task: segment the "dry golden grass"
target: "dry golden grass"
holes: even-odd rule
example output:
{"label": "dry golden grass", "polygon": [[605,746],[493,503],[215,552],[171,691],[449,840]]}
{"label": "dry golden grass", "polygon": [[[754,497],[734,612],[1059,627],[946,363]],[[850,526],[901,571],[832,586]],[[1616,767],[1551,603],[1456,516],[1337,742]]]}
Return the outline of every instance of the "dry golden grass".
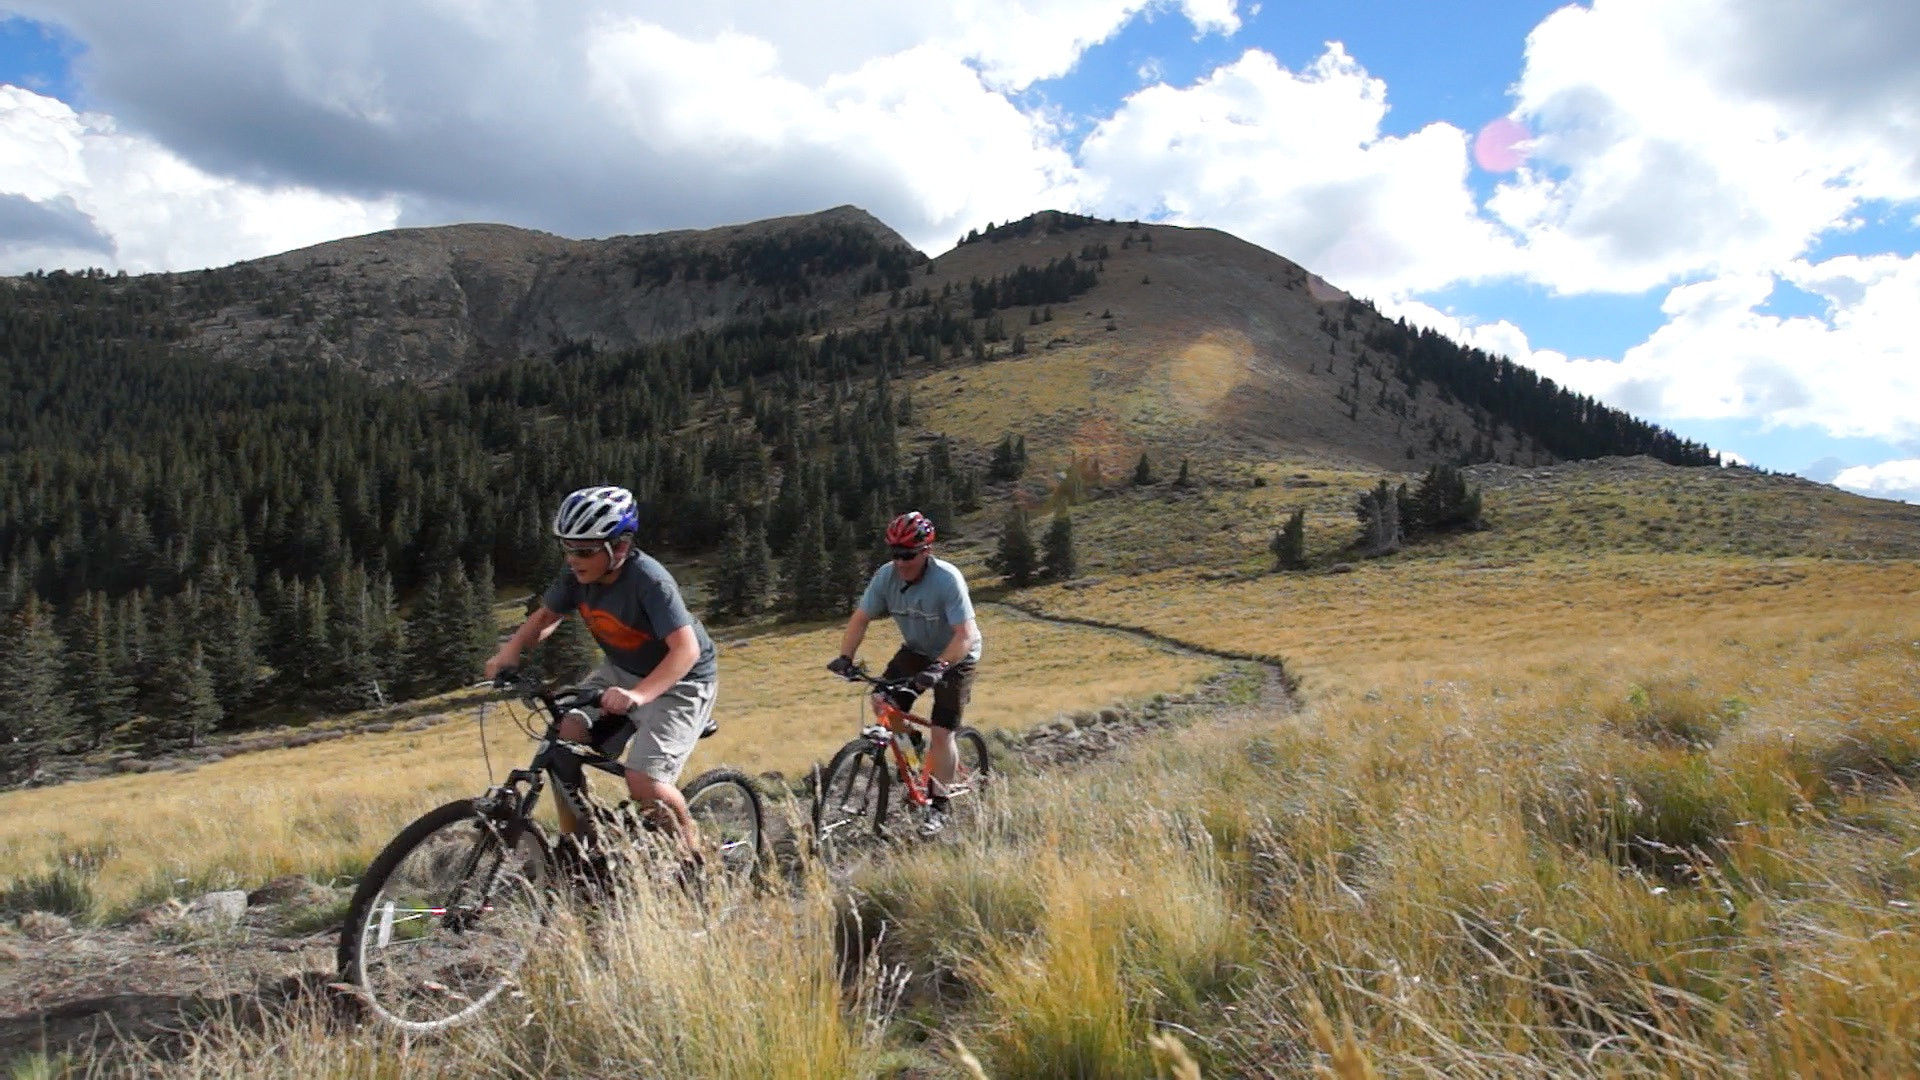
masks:
{"label": "dry golden grass", "polygon": [[1107,581],[1090,588],[1029,590],[1022,599],[1047,611],[1136,625],[1207,647],[1261,651],[1284,656],[1312,695],[1332,689],[1364,689],[1396,674],[1439,680],[1498,656],[1523,664],[1515,681],[1548,677],[1572,656],[1599,662],[1649,644],[1771,627],[1788,629],[1811,614],[1844,621],[1920,604],[1920,563],[1667,556],[1607,556],[1588,559],[1482,564],[1428,560],[1360,563],[1348,574],[1280,575],[1221,581],[1187,570],[1168,570]]}
{"label": "dry golden grass", "polygon": [[[537,1016],[494,1016],[439,1048],[347,1039],[296,1017],[265,1033],[241,1023],[211,1026],[184,1075],[438,1075],[460,1062],[483,1073],[881,1076],[903,1068],[994,1077],[1256,1075],[1532,1077],[1903,1075],[1920,1051],[1920,668],[1920,563],[1658,550],[1608,513],[1699,494],[1581,479],[1579,514],[1521,500],[1492,502],[1507,530],[1456,538],[1337,574],[1261,574],[1264,527],[1247,513],[1211,530],[1212,516],[1312,499],[1336,508],[1357,473],[1265,466],[1266,487],[1125,494],[1085,505],[1075,524],[1104,542],[1102,581],[1022,593],[1045,611],[1141,627],[1207,647],[1283,655],[1305,687],[1303,710],[1196,727],[1077,771],[1021,775],[958,839],[859,868],[844,892],[813,873],[790,895],[749,910],[734,940],[660,956],[647,950],[669,934],[643,916],[591,932],[615,944],[603,954],[566,935],[534,972]],[[48,816],[9,795],[0,867],[26,867],[145,828],[215,856],[200,865],[242,880],[285,869],[349,868],[406,816],[480,782],[465,722],[228,761],[187,776],[100,781]],[[975,719],[1008,727],[1198,679],[1208,665],[1105,636],[994,615]],[[725,669],[765,674],[722,684],[723,733],[690,767],[794,768],[753,754],[776,741],[817,759],[854,729],[856,697],[819,671],[837,626],[729,644]],[[911,978],[897,1014],[860,980],[851,999],[828,991],[832,905],[846,893],[881,937],[865,972],[896,964]],[[1748,547],[1886,545],[1903,512],[1872,521],[1811,496]],[[713,999],[755,1014],[670,1044],[621,1008],[636,992],[671,1020]],[[122,854],[128,876],[98,886],[104,896],[164,888],[175,867]],[[220,778],[219,799],[197,803],[146,784]],[[1737,499],[1699,534],[1672,524],[1657,532],[1698,538],[1759,511]],[[118,835],[64,832],[107,806]],[[351,798],[294,797],[320,778]]]}
{"label": "dry golden grass", "polygon": [[[325,879],[352,876],[400,826],[435,804],[480,793],[489,784],[475,708],[465,706],[426,730],[359,735],[305,747],[244,754],[187,771],[125,776],[0,795],[0,882],[41,875],[72,854],[98,866],[89,883],[102,915],[207,888],[249,887],[278,874],[301,872]],[[824,662],[837,653],[840,630],[825,627],[802,632],[768,634],[722,646],[721,731],[696,750],[683,779],[720,765],[799,776],[857,733],[862,720],[858,690],[824,672]],[[1192,686],[1218,665],[1107,633],[1053,625],[990,607],[981,617],[986,650],[968,721],[978,727],[1023,729],[1061,714]],[[524,764],[531,747],[496,702],[484,727],[494,778]],[[877,671],[899,642],[890,622],[874,625],[863,653]]]}
{"label": "dry golden grass", "polygon": [[184,1077],[339,1077],[690,1076],[753,1080],[769,1077],[830,1080],[866,1074],[878,1057],[879,1024],[891,1002],[883,972],[869,968],[843,978],[830,951],[817,946],[832,937],[835,911],[818,889],[803,900],[734,898],[719,932],[697,932],[706,919],[675,895],[651,894],[610,911],[562,912],[521,977],[520,996],[485,1023],[458,1029],[441,1038],[406,1039],[383,1029],[346,1030],[312,1001],[266,1019],[218,1018],[193,1030],[181,1055],[165,1059],[147,1055],[96,1063],[96,1071]]}
{"label": "dry golden grass", "polygon": [[[454,1060],[479,1073],[886,1076],[903,1067],[994,1077],[1260,1075],[1535,1077],[1901,1076],[1920,1055],[1920,805],[1907,783],[1920,774],[1920,625],[1907,566],[1737,563],[1711,575],[1657,561],[1523,588],[1540,648],[1509,647],[1497,606],[1458,605],[1451,638],[1391,663],[1315,652],[1308,674],[1325,688],[1300,711],[1197,727],[1079,770],[1029,775],[990,802],[962,837],[856,869],[850,890],[868,926],[887,925],[862,969],[871,976],[896,964],[912,978],[897,1013],[858,979],[850,1002],[829,991],[832,888],[817,874],[698,945],[678,942],[657,914],[635,913],[580,938],[570,929],[531,975],[532,1017],[503,1011],[447,1043],[411,1047],[308,1027],[209,1026],[185,1075],[441,1075]],[[1182,625],[1189,636],[1232,632],[1235,648],[1280,648],[1234,608],[1220,629]],[[1330,604],[1297,609],[1319,620],[1287,634],[1332,635],[1341,623]],[[1437,580],[1407,583],[1402,595],[1422,605],[1455,596]],[[1637,624],[1605,616],[1606,600],[1651,605]],[[1344,601],[1369,592],[1353,579],[1325,579]],[[1548,590],[1572,603],[1551,617],[1535,610]]]}

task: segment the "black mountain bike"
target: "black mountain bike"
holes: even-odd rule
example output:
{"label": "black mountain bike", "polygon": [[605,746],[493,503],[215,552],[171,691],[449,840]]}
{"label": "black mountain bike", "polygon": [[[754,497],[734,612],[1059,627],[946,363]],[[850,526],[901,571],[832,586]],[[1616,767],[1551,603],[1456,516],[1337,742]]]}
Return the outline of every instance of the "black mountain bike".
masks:
{"label": "black mountain bike", "polygon": [[[381,1019],[412,1032],[436,1031],[467,1020],[505,993],[515,994],[517,974],[560,892],[606,885],[611,871],[607,860],[634,834],[655,831],[650,819],[623,806],[610,809],[591,796],[583,766],[625,778],[626,766],[590,747],[558,739],[559,720],[568,709],[593,710],[592,691],[568,691],[556,697],[532,678],[508,670],[492,682],[547,719],[545,733],[538,736],[516,715],[520,728],[538,741],[532,761],[477,798],[454,801],[434,809],[403,829],[372,861],[351,900],[338,943],[340,977]],[[727,877],[751,878],[764,856],[763,811],[759,793],[745,774],[725,769],[706,772],[681,789],[701,837],[705,867]],[[556,843],[533,817],[537,801],[550,782],[563,834]]]}
{"label": "black mountain bike", "polygon": [[[927,808],[931,804],[934,782],[924,756],[925,740],[931,721],[894,706],[889,694],[907,689],[906,681],[892,682],[871,676],[857,664],[842,676],[849,681],[865,683],[870,687],[874,721],[863,727],[860,735],[840,748],[820,776],[813,809],[816,841],[824,857],[832,858],[865,840],[885,839],[893,787],[898,784],[901,802],[910,808]],[[954,781],[946,786],[952,808],[960,813],[980,796],[993,777],[986,740],[978,730],[963,726],[955,731],[957,759]]]}

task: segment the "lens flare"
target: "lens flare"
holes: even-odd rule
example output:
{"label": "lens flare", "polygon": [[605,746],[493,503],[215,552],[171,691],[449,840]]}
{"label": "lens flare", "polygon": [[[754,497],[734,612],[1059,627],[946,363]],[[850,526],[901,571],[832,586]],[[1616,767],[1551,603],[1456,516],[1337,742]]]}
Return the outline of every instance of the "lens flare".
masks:
{"label": "lens flare", "polygon": [[1490,172],[1509,172],[1520,166],[1527,159],[1527,149],[1523,144],[1531,138],[1531,133],[1524,124],[1510,117],[1501,117],[1489,122],[1480,129],[1473,146],[1474,159],[1481,169]]}

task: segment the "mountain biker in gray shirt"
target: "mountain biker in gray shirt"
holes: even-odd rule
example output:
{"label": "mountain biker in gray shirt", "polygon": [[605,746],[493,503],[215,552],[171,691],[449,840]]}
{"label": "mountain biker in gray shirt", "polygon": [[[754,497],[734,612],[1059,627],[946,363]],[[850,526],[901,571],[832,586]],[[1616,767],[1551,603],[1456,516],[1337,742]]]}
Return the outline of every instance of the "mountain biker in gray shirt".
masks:
{"label": "mountain biker in gray shirt", "polygon": [[631,798],[646,811],[671,815],[683,843],[683,853],[698,858],[699,839],[676,780],[701,735],[709,726],[718,683],[714,647],[702,624],[689,613],[674,579],[658,562],[634,548],[638,512],[632,494],[622,487],[595,487],[574,492],[563,501],[552,524],[568,564],[545,593],[539,606],[485,664],[488,678],[518,665],[523,651],[548,637],[567,613],[577,611],[607,658],[581,685],[596,690],[602,718],[594,723],[573,711],[561,720],[560,738],[593,745],[614,756],[626,745],[627,782]]}
{"label": "mountain biker in gray shirt", "polygon": [[904,643],[889,662],[881,678],[889,680],[910,679],[909,692],[895,695],[895,705],[909,710],[916,697],[930,689],[934,692],[928,762],[933,779],[932,806],[922,831],[934,833],[945,827],[948,799],[944,785],[953,781],[957,759],[954,732],[959,726],[970,696],[982,643],[965,579],[955,566],[932,556],[935,524],[915,510],[896,517],[885,531],[892,559],[876,570],[845,628],[839,655],[827,667],[842,676],[849,670],[871,620],[892,614]]}

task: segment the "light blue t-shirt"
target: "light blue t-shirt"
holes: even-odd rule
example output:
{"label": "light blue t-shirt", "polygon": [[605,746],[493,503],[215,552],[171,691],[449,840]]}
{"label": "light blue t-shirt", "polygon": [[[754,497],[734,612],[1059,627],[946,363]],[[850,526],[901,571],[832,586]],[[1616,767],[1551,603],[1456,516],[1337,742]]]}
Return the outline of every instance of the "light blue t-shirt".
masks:
{"label": "light blue t-shirt", "polygon": [[[872,618],[892,615],[907,648],[933,659],[946,650],[957,627],[975,617],[964,576],[951,564],[930,556],[923,573],[918,581],[909,584],[900,577],[891,561],[877,568],[860,600],[860,609]],[[982,648],[977,637],[965,661],[977,661]]]}

